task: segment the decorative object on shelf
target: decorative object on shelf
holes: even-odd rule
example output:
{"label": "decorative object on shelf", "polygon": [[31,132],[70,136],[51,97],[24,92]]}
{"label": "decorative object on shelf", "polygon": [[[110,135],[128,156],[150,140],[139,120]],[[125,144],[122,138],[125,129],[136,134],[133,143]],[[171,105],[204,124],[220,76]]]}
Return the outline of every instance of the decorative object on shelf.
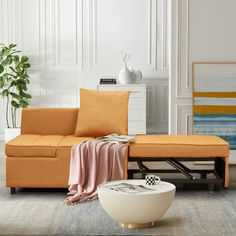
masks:
{"label": "decorative object on shelf", "polygon": [[141,82],[142,78],[142,72],[137,70],[134,70],[131,66],[130,70],[132,75],[132,84],[139,84]]}
{"label": "decorative object on shelf", "polygon": [[100,84],[117,84],[117,82],[115,78],[101,78],[100,80]]}
{"label": "decorative object on shelf", "polygon": [[222,138],[230,144],[230,150],[236,150],[236,62],[193,62],[192,66],[193,86],[193,130],[194,134],[216,135]]}
{"label": "decorative object on shelf", "polygon": [[130,70],[128,69],[127,64],[131,56],[131,54],[128,54],[126,51],[123,55],[122,59],[124,63],[122,68],[119,73],[118,78],[118,79],[121,85],[122,84],[131,84],[132,82],[132,74]]}
{"label": "decorative object on shelf", "polygon": [[[7,128],[17,128],[17,122],[16,113],[17,109],[26,107],[30,104],[31,96],[27,91],[27,87],[30,82],[28,74],[28,69],[30,65],[28,61],[30,59],[26,56],[21,56],[16,48],[17,44],[12,44],[8,45],[0,45],[0,95],[6,99],[5,115],[6,119]],[[6,134],[6,138],[10,135]]]}

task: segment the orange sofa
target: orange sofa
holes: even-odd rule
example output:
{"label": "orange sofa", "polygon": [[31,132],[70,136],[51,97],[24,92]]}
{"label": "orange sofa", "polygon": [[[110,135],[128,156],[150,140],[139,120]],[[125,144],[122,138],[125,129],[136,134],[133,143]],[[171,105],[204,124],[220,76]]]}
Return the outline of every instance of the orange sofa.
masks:
{"label": "orange sofa", "polygon": [[[16,188],[66,188],[68,183],[70,156],[71,148],[73,144],[77,144],[85,140],[92,140],[95,138],[89,137],[78,137],[74,136],[79,108],[27,108],[22,110],[22,114],[21,135],[10,141],[6,145],[6,185],[11,188],[11,192],[14,193]],[[215,161],[215,167],[213,173],[217,172],[217,177],[219,177],[225,187],[229,187],[228,159],[229,149],[228,143],[221,139],[215,136],[189,136],[153,135],[141,135],[136,137],[136,142],[130,145],[126,160],[138,162],[140,168],[137,170],[129,170],[129,177],[138,172],[145,173],[152,172],[141,162],[148,161],[165,160],[172,165],[176,165],[177,159],[190,158],[194,160],[202,159],[207,160],[212,157]],[[183,172],[187,170],[180,170],[181,164],[177,162],[177,172]],[[204,183],[207,172],[200,173]],[[127,169],[127,162],[124,164]]]}

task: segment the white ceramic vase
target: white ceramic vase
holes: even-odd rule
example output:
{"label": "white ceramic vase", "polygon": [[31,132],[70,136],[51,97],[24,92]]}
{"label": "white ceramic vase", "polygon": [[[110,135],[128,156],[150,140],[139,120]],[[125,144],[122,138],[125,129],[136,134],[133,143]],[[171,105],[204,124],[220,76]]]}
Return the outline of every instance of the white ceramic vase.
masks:
{"label": "white ceramic vase", "polygon": [[6,143],[12,139],[13,139],[19,135],[20,135],[21,129],[19,128],[5,128],[5,143]]}
{"label": "white ceramic vase", "polygon": [[131,84],[132,82],[132,74],[130,70],[128,68],[126,63],[125,62],[122,68],[119,73],[118,78],[118,79],[121,85],[122,84]]}
{"label": "white ceramic vase", "polygon": [[132,83],[135,84],[139,84],[141,82],[142,78],[142,72],[141,71],[137,71],[132,68],[130,68],[130,70],[132,74]]}

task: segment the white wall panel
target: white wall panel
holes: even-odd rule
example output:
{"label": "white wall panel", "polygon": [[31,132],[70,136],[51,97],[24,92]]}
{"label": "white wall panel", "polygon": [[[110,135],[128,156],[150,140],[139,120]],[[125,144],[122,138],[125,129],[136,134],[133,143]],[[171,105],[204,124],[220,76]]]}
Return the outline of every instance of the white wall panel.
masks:
{"label": "white wall panel", "polygon": [[187,135],[192,133],[192,106],[184,105],[177,105],[177,116],[178,130],[178,134],[182,134]]}
{"label": "white wall panel", "polygon": [[54,5],[55,9],[55,17],[54,21],[55,25],[55,50],[56,64],[64,68],[68,65],[78,65],[78,69],[82,69],[82,1],[72,0],[57,0]]}
{"label": "white wall panel", "polygon": [[178,24],[178,45],[179,43],[178,52],[178,77],[182,79],[177,80],[176,94],[177,92],[177,98],[191,98],[192,94],[192,83],[191,74],[189,74],[189,66],[190,68],[189,61],[189,1],[187,0],[180,0],[178,3],[178,13],[179,17]]}
{"label": "white wall panel", "polygon": [[0,0],[0,11],[1,15],[0,16],[1,20],[0,18],[1,24],[1,30],[0,30],[2,41],[3,43],[7,43],[9,39],[9,17],[8,19],[9,13],[8,15],[9,9],[9,1],[4,0]]}
{"label": "white wall panel", "polygon": [[[203,61],[236,61],[236,43],[235,45],[236,36],[235,25],[236,17],[235,12],[236,4],[236,0],[221,1],[223,0],[197,0],[178,0],[180,1],[171,0],[171,16],[172,18],[171,23],[172,27],[171,34],[171,60],[170,99],[170,105],[169,132],[173,134],[191,134],[192,130],[192,85],[192,62]],[[236,163],[236,155],[231,152],[230,157],[230,163]]]}
{"label": "white wall panel", "polygon": [[164,79],[158,79],[154,81],[149,79],[145,79],[145,82],[147,85],[147,133],[158,133],[160,134],[167,133],[168,129],[168,106],[169,108],[168,99],[168,95],[169,91],[168,80]]}
{"label": "white wall panel", "polygon": [[45,18],[45,0],[22,0],[19,2],[21,11],[20,12],[18,22],[18,26],[20,30],[19,35],[20,33],[20,47],[24,54],[29,55],[31,65],[34,69],[43,68],[45,65],[45,23],[46,25]]}
{"label": "white wall panel", "polygon": [[[148,117],[147,130],[152,133],[159,132],[163,133],[167,132],[168,104],[166,97],[168,93],[168,51],[167,44],[168,36],[166,27],[168,23],[166,5],[166,0],[0,0],[0,43],[17,43],[22,52],[30,57],[31,68],[30,73],[31,84],[29,89],[32,96],[32,106],[41,107],[79,107],[79,87],[96,89],[98,81],[101,76],[117,76],[122,65],[121,51],[127,48],[132,55],[129,65],[143,72],[144,78],[142,82],[148,84]],[[0,97],[0,139],[5,123],[2,110],[4,102]]]}
{"label": "white wall panel", "polygon": [[[109,65],[110,67],[121,64],[121,51],[127,49],[133,55],[129,63],[136,65],[149,65],[153,63],[155,68],[155,56],[156,48],[154,43],[155,41],[155,31],[153,32],[151,23],[157,12],[151,10],[156,8],[150,4],[156,1],[146,0],[119,0],[121,1],[113,0],[90,0],[90,19],[91,21],[90,26],[91,38],[90,43],[91,50],[90,55],[91,69]],[[150,45],[151,37],[151,31],[153,34],[152,42]]]}

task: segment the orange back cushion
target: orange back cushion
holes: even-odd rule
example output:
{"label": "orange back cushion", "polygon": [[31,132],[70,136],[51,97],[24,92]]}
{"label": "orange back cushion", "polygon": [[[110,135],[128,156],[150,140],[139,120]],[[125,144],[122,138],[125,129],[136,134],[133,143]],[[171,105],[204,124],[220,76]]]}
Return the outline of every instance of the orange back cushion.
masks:
{"label": "orange back cushion", "polygon": [[82,136],[97,137],[113,133],[122,134],[128,134],[128,102],[130,91],[98,91],[94,90],[80,89],[80,110],[77,123],[75,134],[77,136]]}
{"label": "orange back cushion", "polygon": [[21,133],[22,134],[30,134],[51,135],[49,134],[56,135],[69,135],[74,134],[79,108],[26,108],[22,110]]}

